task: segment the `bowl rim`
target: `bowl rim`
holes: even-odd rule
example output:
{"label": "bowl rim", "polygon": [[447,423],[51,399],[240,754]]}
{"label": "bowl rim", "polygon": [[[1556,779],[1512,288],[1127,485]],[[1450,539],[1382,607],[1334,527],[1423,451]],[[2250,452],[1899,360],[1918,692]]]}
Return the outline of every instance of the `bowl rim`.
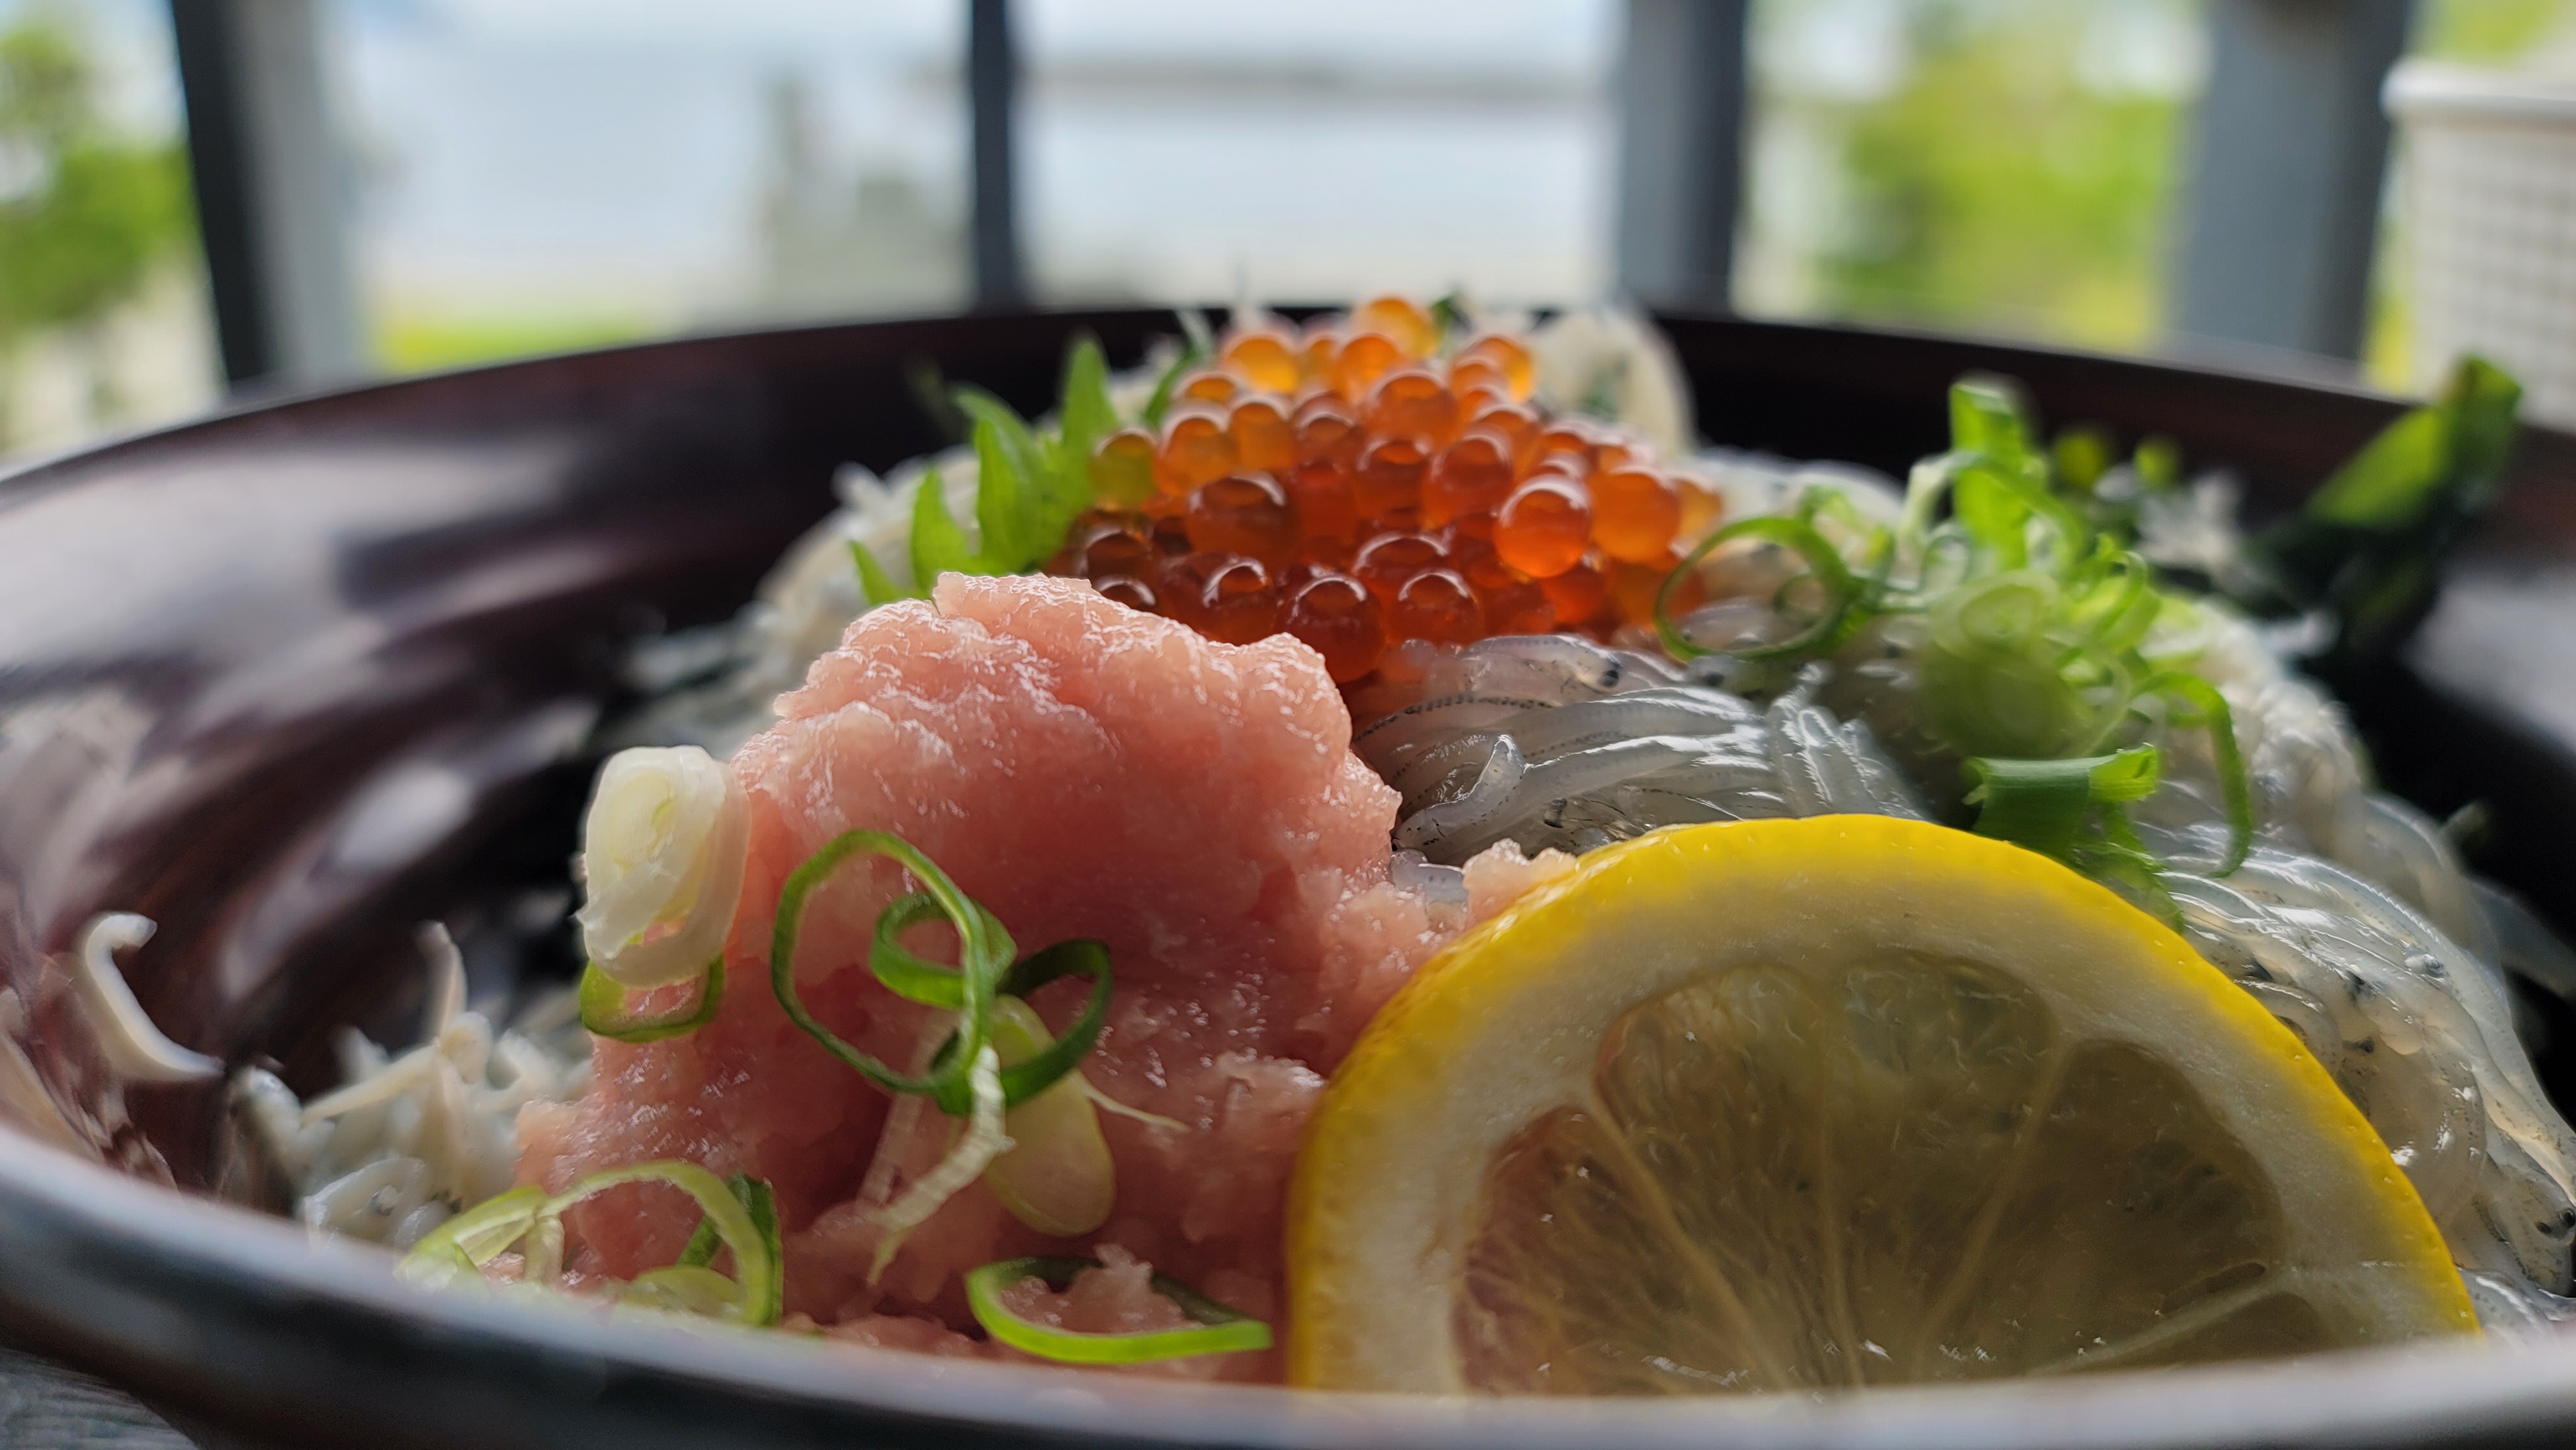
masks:
{"label": "bowl rim", "polygon": [[[1650,1449],[1714,1444],[1876,1450],[1933,1443],[2140,1450],[2259,1443],[2471,1443],[2520,1429],[2576,1423],[2576,1340],[2527,1345],[2482,1341],[2344,1352],[2299,1360],[2057,1380],[1882,1388],[1854,1396],[1789,1394],[1654,1402],[1317,1393],[1277,1387],[1142,1380],[842,1345],[812,1349],[764,1332],[665,1327],[590,1310],[413,1288],[393,1278],[387,1253],[339,1239],[317,1239],[285,1219],[137,1179],[0,1125],[0,1187],[12,1219],[51,1218],[152,1255],[170,1284],[196,1282],[327,1303],[405,1334],[467,1339],[530,1363],[647,1373],[717,1393],[747,1394],[808,1409],[1018,1433],[1031,1442],[1241,1446],[1251,1450],[1363,1444],[1406,1450],[1472,1445],[1511,1449],[1607,1442]],[[249,1387],[223,1387],[150,1350],[124,1355],[80,1348],[98,1314],[60,1303],[42,1307],[72,1359],[111,1375],[138,1372],[178,1406],[218,1414]]]}
{"label": "bowl rim", "polygon": [[[541,1364],[664,1380],[711,1399],[789,1404],[853,1425],[907,1421],[1001,1434],[1023,1442],[1246,1446],[1532,1447],[1569,1444],[1889,1447],[1930,1443],[2041,1447],[2209,1447],[2238,1444],[2476,1443],[2521,1430],[2576,1427],[2576,1338],[2529,1348],[2478,1344],[2362,1351],[2285,1363],[2233,1365],[2078,1380],[1881,1389],[1859,1397],[1766,1396],[1673,1403],[1323,1395],[1262,1386],[1178,1384],[848,1347],[813,1355],[793,1341],[607,1320],[594,1311],[419,1290],[393,1280],[383,1251],[341,1241],[316,1241],[292,1221],[127,1175],[0,1123],[0,1253],[41,1241],[50,1251],[104,1249],[151,1270],[116,1277],[98,1253],[64,1271],[116,1294],[40,1300],[13,1274],[0,1274],[0,1317],[62,1356],[221,1422],[263,1400],[258,1386],[225,1379],[167,1335],[127,1333],[117,1316],[141,1305],[186,1320],[191,1285],[237,1310],[284,1295],[329,1308],[395,1342],[460,1342]],[[932,316],[719,331],[433,373],[241,398],[212,413],[0,471],[0,507],[48,486],[77,486],[84,463],[244,427],[315,404],[524,369],[757,342],[784,334],[888,333],[967,320],[1039,320],[1063,327],[1164,309],[1051,310],[981,319]],[[2354,381],[2293,377],[2223,362],[2112,355],[2059,345],[1911,330],[1677,314],[1664,321],[1721,321],[1763,331],[1874,337],[2337,395],[2393,405],[2396,400]]]}

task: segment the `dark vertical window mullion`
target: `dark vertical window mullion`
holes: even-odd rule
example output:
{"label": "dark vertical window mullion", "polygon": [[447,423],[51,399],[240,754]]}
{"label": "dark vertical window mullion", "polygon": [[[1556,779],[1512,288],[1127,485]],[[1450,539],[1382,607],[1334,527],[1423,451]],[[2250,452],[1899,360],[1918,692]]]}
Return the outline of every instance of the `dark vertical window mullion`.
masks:
{"label": "dark vertical window mullion", "polygon": [[1015,306],[1028,301],[1016,211],[1014,133],[1019,66],[1012,34],[1008,0],[969,0],[969,38],[966,70],[971,124],[971,225],[974,303],[983,308]]}
{"label": "dark vertical window mullion", "polygon": [[2353,360],[2363,344],[2389,132],[2379,95],[2387,74],[2405,50],[2415,0],[2211,0],[2211,79],[2199,110],[2173,309],[2174,343],[2184,352],[2244,351],[2256,360],[2300,354]]}
{"label": "dark vertical window mullion", "polygon": [[1617,274],[1621,291],[1655,306],[1721,311],[1731,306],[1731,276],[1743,185],[1748,83],[1747,44],[1749,0],[1628,0],[1621,72],[1616,81],[1621,131],[1617,208]]}
{"label": "dark vertical window mullion", "polygon": [[232,0],[171,0],[173,31],[183,90],[191,174],[222,363],[228,382],[238,385],[271,375],[280,368],[272,302],[268,295],[252,173],[250,126],[239,84],[244,71],[239,52],[241,39]]}

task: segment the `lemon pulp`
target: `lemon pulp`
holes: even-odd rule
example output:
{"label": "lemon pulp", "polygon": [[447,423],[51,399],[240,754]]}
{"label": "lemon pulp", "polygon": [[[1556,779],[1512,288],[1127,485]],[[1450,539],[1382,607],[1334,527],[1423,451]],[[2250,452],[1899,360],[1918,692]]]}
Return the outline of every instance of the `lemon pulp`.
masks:
{"label": "lemon pulp", "polygon": [[1291,1378],[1315,1386],[1518,1393],[1675,1393],[1852,1386],[2298,1354],[2468,1329],[2469,1309],[2435,1228],[2383,1147],[2296,1040],[2162,926],[2044,858],[1935,827],[1868,817],[1682,828],[1610,850],[1443,954],[1374,1023],[1327,1092],[1290,1200]]}

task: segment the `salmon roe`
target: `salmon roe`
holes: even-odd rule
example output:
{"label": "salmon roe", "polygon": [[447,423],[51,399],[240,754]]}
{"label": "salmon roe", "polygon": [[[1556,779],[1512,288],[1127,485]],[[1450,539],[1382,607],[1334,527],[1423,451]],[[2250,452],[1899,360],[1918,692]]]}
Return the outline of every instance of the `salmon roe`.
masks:
{"label": "salmon roe", "polygon": [[[1106,598],[1179,620],[1220,641],[1244,644],[1284,632],[1316,650],[1337,683],[1366,678],[1391,646],[1410,639],[1458,645],[1496,634],[1577,630],[1601,639],[1651,623],[1653,601],[1682,552],[1724,522],[1717,492],[1667,467],[1644,442],[1587,418],[1549,414],[1533,401],[1538,368],[1524,341],[1498,332],[1452,342],[1431,310],[1388,296],[1302,328],[1269,316],[1227,332],[1211,365],[1180,378],[1160,430],[1120,429],[1099,440],[1089,469],[1095,506],[1078,518],[1050,569],[1090,579]],[[1692,579],[1675,596],[1685,609],[1702,593]]]}

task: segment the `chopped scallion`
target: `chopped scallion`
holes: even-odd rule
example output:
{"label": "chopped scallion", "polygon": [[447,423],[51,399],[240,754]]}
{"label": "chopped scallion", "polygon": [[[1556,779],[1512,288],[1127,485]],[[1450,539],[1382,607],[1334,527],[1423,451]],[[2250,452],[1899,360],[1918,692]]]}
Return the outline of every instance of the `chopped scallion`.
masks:
{"label": "chopped scallion", "polygon": [[723,996],[726,981],[722,955],[711,960],[702,974],[694,1001],[658,1014],[639,1014],[629,1011],[626,1004],[627,989],[593,964],[586,966],[577,991],[582,1023],[594,1035],[626,1043],[640,1044],[694,1032],[713,1020]]}
{"label": "chopped scallion", "polygon": [[[968,1074],[975,1057],[990,1042],[992,1002],[1001,993],[1022,997],[1065,975],[1083,975],[1093,986],[1083,1011],[1061,1038],[1035,1057],[1001,1073],[1006,1104],[1015,1106],[1051,1086],[1092,1049],[1104,1024],[1112,987],[1106,946],[1089,940],[1064,941],[1015,964],[1016,947],[1004,926],[914,847],[889,833],[856,831],[834,838],[790,875],[779,897],[771,951],[771,986],[792,1021],[836,1057],[890,1093],[927,1095],[952,1116],[966,1116],[974,1107]],[[842,1040],[814,1019],[802,1003],[792,978],[795,947],[807,898],[840,865],[859,854],[883,855],[901,864],[925,888],[894,899],[878,916],[869,961],[870,971],[887,989],[912,1002],[959,1013],[959,1026],[941,1046],[926,1073],[905,1075]],[[903,929],[944,919],[960,938],[960,961],[954,967],[926,960],[895,940]]]}
{"label": "chopped scallion", "polygon": [[1032,1277],[1059,1291],[1081,1270],[1104,1267],[1096,1259],[1064,1257],[1028,1257],[994,1262],[967,1273],[964,1280],[969,1309],[994,1339],[1035,1356],[1064,1363],[1111,1365],[1267,1349],[1273,1342],[1269,1326],[1157,1272],[1150,1281],[1154,1290],[1175,1304],[1193,1323],[1190,1327],[1116,1334],[1071,1331],[1033,1323],[1016,1315],[1001,1300],[1002,1291]]}
{"label": "chopped scallion", "polygon": [[564,1211],[596,1193],[629,1183],[658,1182],[675,1187],[697,1200],[715,1241],[733,1253],[735,1277],[729,1280],[705,1267],[715,1251],[711,1245],[700,1258],[695,1240],[678,1264],[638,1277],[628,1300],[717,1314],[754,1328],[776,1322],[781,1304],[783,1257],[773,1201],[767,1183],[745,1179],[733,1188],[697,1164],[672,1160],[631,1165],[588,1176],[556,1196],[530,1186],[499,1195],[457,1216],[423,1238],[396,1268],[404,1279],[434,1286],[450,1284],[477,1272],[514,1245],[526,1241],[531,1282],[550,1282],[562,1248]]}

